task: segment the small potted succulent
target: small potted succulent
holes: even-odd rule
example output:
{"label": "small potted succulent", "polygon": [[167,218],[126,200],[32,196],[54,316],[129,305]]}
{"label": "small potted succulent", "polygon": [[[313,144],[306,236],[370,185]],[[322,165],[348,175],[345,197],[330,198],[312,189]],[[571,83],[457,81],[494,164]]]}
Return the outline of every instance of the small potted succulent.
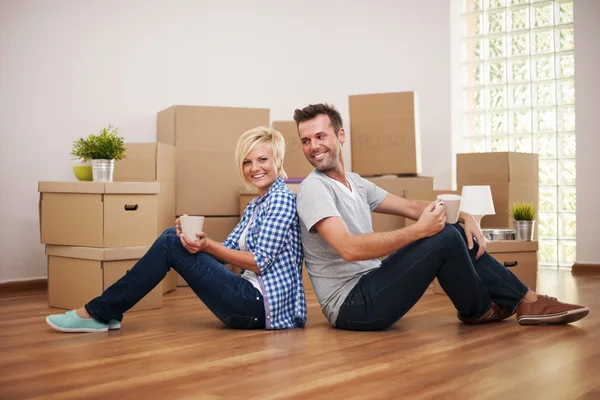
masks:
{"label": "small potted succulent", "polygon": [[515,236],[516,240],[529,241],[533,241],[535,221],[537,211],[532,203],[515,202],[511,206],[510,211],[513,217],[513,222],[515,230]]}
{"label": "small potted succulent", "polygon": [[[85,163],[91,161],[92,176],[94,181],[112,182],[113,178],[115,161],[126,158],[125,154],[126,150],[123,137],[118,134],[118,128],[109,127],[104,129],[98,134],[91,134],[85,138],[80,138],[73,143],[73,147],[71,155]],[[76,175],[80,180],[90,180],[80,178],[82,172],[75,169],[80,166],[74,165],[73,168]]]}

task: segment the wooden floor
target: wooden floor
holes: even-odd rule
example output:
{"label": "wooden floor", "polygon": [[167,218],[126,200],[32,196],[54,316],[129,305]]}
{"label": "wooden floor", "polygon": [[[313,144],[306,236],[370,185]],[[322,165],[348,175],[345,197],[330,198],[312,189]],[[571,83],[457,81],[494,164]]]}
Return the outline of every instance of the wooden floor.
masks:
{"label": "wooden floor", "polygon": [[570,326],[522,327],[512,318],[504,322],[482,326],[465,326],[457,321],[453,307],[446,296],[427,293],[409,314],[388,331],[367,333],[341,331],[330,328],[320,310],[314,294],[309,293],[309,323],[306,328],[279,332],[226,330],[195,297],[188,288],[179,288],[175,294],[166,295],[163,309],[127,314],[121,330],[94,334],[64,334],[51,330],[44,321],[46,314],[57,311],[48,308],[44,292],[0,298],[0,399],[109,399],[118,396],[124,399],[405,399],[600,399],[600,277],[573,277],[570,273],[544,270],[539,275],[539,292],[559,296],[562,300],[584,303],[592,310],[587,318]]}

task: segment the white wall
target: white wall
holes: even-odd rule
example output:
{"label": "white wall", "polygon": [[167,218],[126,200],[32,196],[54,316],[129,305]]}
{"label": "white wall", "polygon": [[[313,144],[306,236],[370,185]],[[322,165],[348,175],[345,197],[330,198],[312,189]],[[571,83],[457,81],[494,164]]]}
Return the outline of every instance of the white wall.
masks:
{"label": "white wall", "polygon": [[598,187],[600,180],[600,128],[598,115],[600,103],[600,23],[600,1],[594,0],[574,0],[575,65],[575,97],[577,149],[576,153],[577,163],[577,254],[576,258],[578,263],[600,264],[600,254],[598,250],[600,225],[600,216],[598,198],[599,192]]}
{"label": "white wall", "polygon": [[436,188],[451,187],[450,83],[449,0],[308,0],[300,3],[271,0],[244,1],[122,0],[89,1],[73,0],[0,0],[0,175],[1,179],[0,210],[0,282],[46,277],[45,260],[39,238],[37,181],[42,180],[73,180],[69,154],[73,140],[113,123],[129,141],[155,141],[157,111],[175,104],[259,107],[271,108],[271,119],[291,119],[294,109],[315,102],[333,102],[347,120],[349,94],[413,90],[419,93],[422,135],[424,174],[434,176]]}

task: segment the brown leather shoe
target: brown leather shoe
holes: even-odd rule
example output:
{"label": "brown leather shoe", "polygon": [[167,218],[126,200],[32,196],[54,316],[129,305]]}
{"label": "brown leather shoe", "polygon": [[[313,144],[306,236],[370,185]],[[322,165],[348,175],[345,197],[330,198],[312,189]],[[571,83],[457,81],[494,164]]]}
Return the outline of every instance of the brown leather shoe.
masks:
{"label": "brown leather shoe", "polygon": [[517,308],[517,320],[522,325],[537,325],[560,324],[565,324],[577,321],[588,315],[589,311],[588,307],[577,305],[564,303],[560,302],[555,298],[538,294],[538,301],[530,303],[521,303]]}
{"label": "brown leather shoe", "polygon": [[480,317],[476,319],[463,319],[458,312],[457,315],[459,320],[466,324],[476,324],[492,322],[498,322],[507,317],[511,315],[510,313],[503,309],[495,303],[492,303],[491,308],[484,314]]}

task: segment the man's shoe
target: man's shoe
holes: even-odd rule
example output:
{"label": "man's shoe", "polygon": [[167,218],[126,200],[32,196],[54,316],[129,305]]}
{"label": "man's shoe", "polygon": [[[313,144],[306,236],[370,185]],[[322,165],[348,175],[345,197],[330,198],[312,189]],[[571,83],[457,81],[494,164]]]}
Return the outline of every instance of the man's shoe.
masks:
{"label": "man's shoe", "polygon": [[74,309],[63,314],[58,314],[50,315],[46,318],[46,322],[53,328],[59,331],[64,332],[76,333],[83,332],[107,332],[109,328],[107,324],[100,323],[93,318],[87,319],[80,318]]}
{"label": "man's shoe", "polygon": [[494,322],[498,322],[505,318],[509,317],[511,314],[509,311],[502,308],[493,302],[491,308],[484,314],[480,317],[476,319],[463,319],[458,312],[457,315],[459,320],[466,324],[476,324]]}
{"label": "man's shoe", "polygon": [[538,298],[536,302],[524,303],[519,304],[517,311],[517,321],[522,325],[538,325],[561,324],[565,324],[577,321],[588,315],[589,311],[588,307],[560,302],[555,298],[538,294]]}

